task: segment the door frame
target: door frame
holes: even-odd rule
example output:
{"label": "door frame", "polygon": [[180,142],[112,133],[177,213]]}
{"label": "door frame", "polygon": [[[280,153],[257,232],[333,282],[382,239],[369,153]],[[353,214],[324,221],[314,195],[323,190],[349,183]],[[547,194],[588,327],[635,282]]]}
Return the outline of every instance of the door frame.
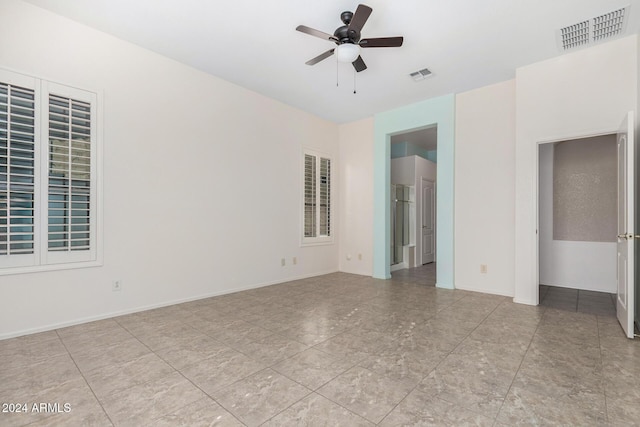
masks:
{"label": "door frame", "polygon": [[438,262],[436,268],[436,287],[454,289],[454,247],[455,243],[454,238],[455,189],[454,185],[455,165],[454,151],[455,135],[455,94],[448,94],[375,115],[374,119],[373,174],[373,260],[372,277],[380,279],[390,279],[390,183],[390,140],[392,135],[437,125],[438,151],[438,164],[437,179],[439,186],[437,207],[441,214],[438,218]]}
{"label": "door frame", "polygon": [[423,234],[423,223],[425,202],[424,199],[424,185],[425,181],[431,183],[433,186],[433,218],[433,248],[434,258],[433,262],[437,262],[437,196],[436,181],[421,176],[420,186],[421,200],[421,205],[420,226],[416,238],[420,238],[421,240],[420,266],[425,264],[423,259],[424,255],[424,245],[422,240]]}

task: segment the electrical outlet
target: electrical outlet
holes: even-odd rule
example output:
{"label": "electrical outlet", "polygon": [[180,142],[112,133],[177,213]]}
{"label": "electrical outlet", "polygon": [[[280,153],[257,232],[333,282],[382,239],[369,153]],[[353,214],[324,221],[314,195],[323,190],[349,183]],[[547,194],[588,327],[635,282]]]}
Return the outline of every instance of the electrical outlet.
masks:
{"label": "electrical outlet", "polygon": [[481,264],[480,267],[480,273],[482,274],[486,274],[487,272],[487,265],[485,264]]}
{"label": "electrical outlet", "polygon": [[283,268],[286,264],[286,260],[287,259],[283,258],[281,260],[281,266],[283,266]]}
{"label": "electrical outlet", "polygon": [[347,254],[346,256],[346,260],[350,261],[352,257],[351,254]]}
{"label": "electrical outlet", "polygon": [[358,255],[358,260],[361,261],[362,261],[362,255],[360,252]]}
{"label": "electrical outlet", "polygon": [[112,291],[114,292],[121,291],[122,289],[122,280],[118,279],[119,280],[114,280],[112,283]]}
{"label": "electrical outlet", "polygon": [[293,257],[292,261],[293,265],[297,265],[297,257]]}

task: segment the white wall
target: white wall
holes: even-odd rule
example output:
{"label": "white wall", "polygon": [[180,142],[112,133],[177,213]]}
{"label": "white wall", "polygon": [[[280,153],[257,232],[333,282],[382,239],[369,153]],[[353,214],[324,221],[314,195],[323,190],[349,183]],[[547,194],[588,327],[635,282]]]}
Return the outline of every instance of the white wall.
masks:
{"label": "white wall", "polygon": [[[17,0],[0,1],[0,66],[42,78],[103,93],[104,194],[104,267],[8,276],[0,276],[0,338],[27,333],[150,307],[338,270],[337,244],[300,248],[302,145],[329,153],[338,160],[338,126],[58,16]],[[123,291],[111,292],[111,281],[123,279]],[[280,258],[287,258],[287,267],[280,267]],[[293,266],[290,260],[297,255],[298,264]],[[334,214],[339,210],[337,197]]]}
{"label": "white wall", "polygon": [[516,71],[516,173],[515,276],[515,301],[528,304],[538,304],[537,237],[537,143],[615,132],[627,112],[637,108],[638,84],[637,36],[633,35],[521,68]]}
{"label": "white wall", "polygon": [[[373,213],[372,209],[373,199],[373,119],[369,118],[360,121],[341,125],[339,129],[339,184],[340,204],[339,236],[340,240],[339,251],[339,265],[340,271],[357,274],[371,276],[373,269]],[[358,258],[361,253],[362,259]]]}
{"label": "white wall", "polygon": [[[513,296],[514,253],[515,151],[515,82],[511,80],[456,95],[455,219],[455,288],[509,296]],[[487,264],[487,274],[480,274],[480,264]]]}
{"label": "white wall", "polygon": [[406,156],[397,158],[391,159],[390,166],[390,180],[391,184],[414,186],[415,184],[416,178],[416,165],[415,156]]}
{"label": "white wall", "polygon": [[539,165],[539,284],[612,293],[616,293],[616,244],[611,242],[597,242],[553,240],[553,173],[554,143],[540,144]]}

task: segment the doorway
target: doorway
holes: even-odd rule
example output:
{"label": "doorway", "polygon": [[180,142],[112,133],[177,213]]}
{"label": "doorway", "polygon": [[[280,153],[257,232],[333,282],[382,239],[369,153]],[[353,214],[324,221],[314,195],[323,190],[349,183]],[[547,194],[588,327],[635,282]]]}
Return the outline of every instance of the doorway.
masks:
{"label": "doorway", "polygon": [[[616,292],[617,165],[616,152],[616,134],[608,134],[538,144],[538,255],[539,299],[542,303],[545,296],[555,294],[578,295],[577,290],[612,294]],[[553,290],[556,288],[574,290],[570,291]],[[553,287],[551,294],[547,294],[549,287]]]}
{"label": "doorway", "polygon": [[436,261],[436,198],[438,125],[433,125],[392,135],[390,139],[390,163],[391,213],[390,218],[391,240],[390,244],[391,256],[391,272],[393,276],[397,270],[419,267]]}
{"label": "doorway", "polygon": [[374,197],[373,210],[373,277],[379,279],[390,279],[390,254],[390,164],[391,138],[396,135],[437,125],[437,160],[439,167],[437,171],[437,264],[436,268],[437,288],[454,289],[454,184],[455,164],[454,160],[455,122],[455,95],[449,94],[439,97],[430,99],[375,115],[374,123],[373,176]]}
{"label": "doorway", "polygon": [[[537,268],[533,271],[538,280],[534,281],[535,299],[539,300],[549,270],[543,257],[548,256],[560,267],[558,271],[566,276],[559,287],[582,289],[589,280],[588,273],[605,272],[607,277],[599,286],[615,290],[616,316],[627,338],[634,338],[634,328],[637,324],[637,311],[635,305],[638,291],[637,270],[635,266],[639,255],[634,250],[640,237],[634,233],[636,217],[640,217],[637,207],[636,165],[638,160],[635,139],[634,112],[629,112],[624,118],[616,133],[600,135],[584,138],[538,144],[536,171],[538,175],[536,202],[537,212],[535,248]],[[570,166],[568,177],[561,185],[568,185],[568,195],[564,200],[558,188],[558,153],[560,143],[572,148],[565,155]],[[613,140],[608,149],[611,154],[603,154],[604,144],[596,144],[600,139]],[[600,162],[584,165],[578,161],[586,156]],[[586,253],[593,255],[596,249],[605,250],[596,259],[587,259]],[[576,269],[569,268],[579,260],[580,276],[575,275]],[[587,149],[586,143],[598,145],[597,150]],[[604,187],[612,188],[615,181],[615,193],[611,190],[601,193]],[[552,151],[552,163],[545,162],[545,158]],[[567,228],[562,215],[574,224]],[[545,189],[553,188],[551,197],[545,194]],[[584,242],[589,244],[591,250],[587,252],[584,248]],[[553,174],[548,174],[549,164],[553,165]],[[551,248],[545,246],[546,239],[552,242]],[[576,277],[581,277],[578,283],[570,283]],[[558,241],[571,240],[571,245]],[[559,207],[568,210],[564,214]],[[553,237],[548,239],[550,229]],[[608,159],[601,163],[601,157]],[[573,169],[577,165],[583,169]],[[544,208],[545,203],[552,206]],[[607,262],[612,257],[615,261]],[[610,250],[613,244],[615,251]]]}

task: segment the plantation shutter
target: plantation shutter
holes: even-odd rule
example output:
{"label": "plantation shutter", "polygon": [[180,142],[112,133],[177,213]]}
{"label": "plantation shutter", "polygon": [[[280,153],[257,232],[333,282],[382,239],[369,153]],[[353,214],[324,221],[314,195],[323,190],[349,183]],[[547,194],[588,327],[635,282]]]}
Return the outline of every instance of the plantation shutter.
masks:
{"label": "plantation shutter", "polygon": [[0,83],[0,255],[34,254],[35,224],[35,90],[6,83]]}
{"label": "plantation shutter", "polygon": [[316,156],[313,155],[305,154],[304,167],[304,237],[316,237]]}
{"label": "plantation shutter", "polygon": [[331,242],[331,159],[313,151],[308,151],[304,153],[304,192],[303,196],[304,200],[303,213],[303,243],[311,244],[326,243]]}
{"label": "plantation shutter", "polygon": [[0,69],[0,275],[43,270],[82,267],[101,262],[97,240],[99,219],[97,178],[99,173],[98,167],[97,94],[6,70]]}
{"label": "plantation shutter", "polygon": [[91,212],[90,208],[91,188],[91,107],[89,103],[51,94],[49,100],[49,134],[48,201],[48,251],[85,251],[90,249],[90,226]]}
{"label": "plantation shutter", "polygon": [[320,227],[319,234],[321,236],[330,236],[330,193],[330,159],[324,158],[320,158],[320,178],[319,176],[320,184],[319,183],[320,190],[319,194],[320,218],[319,223]]}
{"label": "plantation shutter", "polygon": [[74,262],[92,261],[96,259],[97,248],[96,239],[97,232],[96,146],[96,97],[93,93],[45,81],[42,86],[44,115],[43,120],[42,142],[43,158],[41,169],[44,187],[41,196],[41,222],[44,241],[41,246],[42,264],[60,264]]}

